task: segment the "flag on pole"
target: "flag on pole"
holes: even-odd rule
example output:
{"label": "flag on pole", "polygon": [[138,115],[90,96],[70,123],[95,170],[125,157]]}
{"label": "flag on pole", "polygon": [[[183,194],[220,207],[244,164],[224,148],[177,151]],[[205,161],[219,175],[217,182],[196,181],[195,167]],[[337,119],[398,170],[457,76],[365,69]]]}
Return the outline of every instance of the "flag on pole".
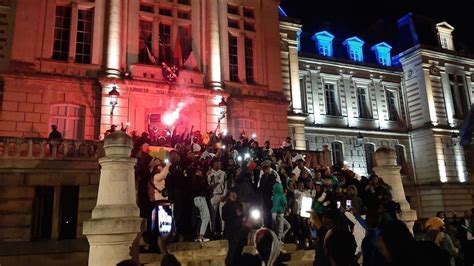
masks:
{"label": "flag on pole", "polygon": [[472,138],[472,137],[474,130],[474,104],[472,104],[467,116],[466,117],[463,122],[460,131],[460,136],[461,138],[460,143],[463,147],[464,146],[470,145]]}
{"label": "flag on pole", "polygon": [[156,60],[155,58],[151,52],[148,46],[146,46],[146,48],[148,56],[149,61],[153,64],[156,65]]}

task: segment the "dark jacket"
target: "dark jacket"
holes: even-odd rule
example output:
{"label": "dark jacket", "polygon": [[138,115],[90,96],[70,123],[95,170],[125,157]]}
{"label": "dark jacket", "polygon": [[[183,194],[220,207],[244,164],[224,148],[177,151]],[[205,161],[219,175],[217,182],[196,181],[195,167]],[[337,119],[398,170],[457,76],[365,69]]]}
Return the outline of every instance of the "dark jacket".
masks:
{"label": "dark jacket", "polygon": [[240,201],[227,201],[223,207],[222,210],[222,219],[224,220],[225,224],[224,235],[227,236],[233,232],[240,230],[242,226],[243,222],[243,207]]}

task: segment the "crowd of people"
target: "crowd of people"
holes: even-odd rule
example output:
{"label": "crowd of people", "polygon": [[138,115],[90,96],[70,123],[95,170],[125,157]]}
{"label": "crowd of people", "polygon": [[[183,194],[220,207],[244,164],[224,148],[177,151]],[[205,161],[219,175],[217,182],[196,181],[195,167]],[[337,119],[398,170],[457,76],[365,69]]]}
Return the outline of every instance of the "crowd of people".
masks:
{"label": "crowd of people", "polygon": [[[151,127],[148,133],[131,133],[134,145],[131,155],[137,158],[136,173],[137,203],[142,217],[147,219],[148,229],[143,236],[150,252],[159,251],[158,244],[160,239],[158,209],[163,208],[173,212],[174,228],[173,241],[195,241],[204,242],[214,239],[227,239],[230,246],[225,265],[263,265],[278,265],[281,260],[278,256],[280,243],[296,243],[300,249],[316,249],[314,265],[368,265],[473,265],[473,209],[462,219],[448,222],[443,212],[426,222],[426,233],[423,240],[416,240],[403,222],[399,221],[400,205],[392,200],[391,187],[378,175],[361,176],[351,170],[342,162],[331,163],[330,151],[326,145],[319,153],[305,153],[292,150],[292,141],[289,137],[280,144],[272,146],[268,140],[261,146],[255,136],[249,137],[244,131],[236,138],[227,133],[187,131],[177,135],[176,129],[159,132]],[[150,154],[150,146],[168,147],[170,151],[166,159],[153,158]],[[248,234],[257,248],[258,256],[242,255],[242,249],[248,242]]]}

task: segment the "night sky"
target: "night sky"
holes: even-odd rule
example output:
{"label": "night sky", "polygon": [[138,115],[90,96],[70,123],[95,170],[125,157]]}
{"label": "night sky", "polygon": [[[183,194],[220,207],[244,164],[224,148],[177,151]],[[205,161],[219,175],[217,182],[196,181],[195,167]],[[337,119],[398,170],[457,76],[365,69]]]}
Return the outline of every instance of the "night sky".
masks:
{"label": "night sky", "polygon": [[303,26],[303,31],[308,32],[315,32],[321,29],[331,29],[331,33],[335,35],[352,36],[356,35],[367,38],[371,38],[375,41],[389,41],[390,37],[385,35],[390,34],[387,25],[394,27],[397,20],[404,15],[410,12],[446,21],[455,28],[453,34],[456,42],[460,42],[464,50],[474,53],[474,14],[472,9],[467,7],[469,1],[453,0],[446,1],[406,0],[379,1],[367,0],[281,0],[281,5],[289,16],[301,19]]}

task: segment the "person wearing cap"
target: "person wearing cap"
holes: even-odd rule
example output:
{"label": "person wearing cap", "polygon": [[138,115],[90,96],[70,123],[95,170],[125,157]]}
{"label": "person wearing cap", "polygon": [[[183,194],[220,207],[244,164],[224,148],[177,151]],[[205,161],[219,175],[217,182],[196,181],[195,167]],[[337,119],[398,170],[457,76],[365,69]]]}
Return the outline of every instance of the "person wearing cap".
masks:
{"label": "person wearing cap", "polygon": [[307,181],[308,178],[312,178],[310,169],[307,168],[304,164],[304,159],[301,158],[296,161],[297,162],[297,166],[293,169],[292,173],[296,175],[298,179],[298,180]]}
{"label": "person wearing cap", "polygon": [[424,239],[435,243],[437,246],[446,251],[450,254],[451,258],[450,257],[451,266],[455,266],[455,256],[460,252],[455,246],[451,238],[445,231],[445,223],[441,218],[437,217],[430,217],[425,223],[425,227],[427,231]]}

